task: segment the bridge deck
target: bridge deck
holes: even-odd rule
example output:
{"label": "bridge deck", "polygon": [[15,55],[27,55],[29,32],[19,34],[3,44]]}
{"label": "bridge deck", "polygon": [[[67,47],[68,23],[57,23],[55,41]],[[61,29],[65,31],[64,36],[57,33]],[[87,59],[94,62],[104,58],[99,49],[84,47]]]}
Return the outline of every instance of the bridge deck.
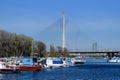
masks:
{"label": "bridge deck", "polygon": [[74,51],[72,52],[68,52],[71,53],[82,53],[86,54],[91,53],[91,54],[94,53],[120,53],[120,51],[104,51],[92,52],[84,52]]}

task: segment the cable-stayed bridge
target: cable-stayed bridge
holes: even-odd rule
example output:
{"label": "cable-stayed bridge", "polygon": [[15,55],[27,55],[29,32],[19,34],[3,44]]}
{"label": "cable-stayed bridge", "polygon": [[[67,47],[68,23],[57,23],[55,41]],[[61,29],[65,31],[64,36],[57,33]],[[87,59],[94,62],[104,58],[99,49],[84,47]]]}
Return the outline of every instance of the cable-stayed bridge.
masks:
{"label": "cable-stayed bridge", "polygon": [[40,31],[38,36],[36,37],[40,38],[38,39],[44,42],[45,43],[46,43],[47,48],[49,51],[50,45],[52,45],[56,47],[61,46],[59,47],[66,48],[69,50],[72,50],[73,48],[75,49],[79,47],[79,43],[81,44],[79,37],[80,36],[79,34],[80,30],[76,29],[76,28],[75,26],[71,27],[69,26],[72,26],[71,20],[66,19],[64,15],[62,15],[62,16],[57,19],[58,20],[53,20],[53,23],[47,26],[41,31]]}
{"label": "cable-stayed bridge", "polygon": [[56,47],[61,46],[63,51],[64,51],[64,50],[66,47],[66,42],[65,44],[66,40],[65,39],[66,35],[65,32],[66,34],[65,28],[66,24],[66,20],[64,15],[62,15],[62,17],[58,19],[50,25],[48,26],[41,32],[38,34],[43,34],[41,36],[41,40],[47,44],[47,46],[48,46],[52,45]]}
{"label": "cable-stayed bridge", "polygon": [[[74,44],[75,45],[79,45],[79,43],[82,47],[81,43],[78,38],[79,36],[79,34],[75,33],[77,35],[73,35],[69,34],[68,36],[67,31],[67,30],[69,26],[66,27],[66,22],[68,22],[65,18],[65,17],[63,14],[62,17],[58,18],[58,19],[48,26],[41,32],[39,36],[41,36],[41,40],[47,44],[48,48],[49,48],[50,45],[56,46],[54,47],[61,46],[63,48],[65,48],[65,46],[68,50],[68,47],[72,46],[72,48],[76,48],[77,47],[72,45]],[[92,52],[88,51],[76,51],[78,50],[72,51],[70,49],[70,53],[73,54],[78,54],[76,53],[81,54],[96,54],[94,53],[103,54],[107,54],[109,56],[113,55],[118,54],[120,53],[120,51],[95,51],[97,52],[91,51]],[[74,40],[70,42],[70,40],[72,40],[73,38]],[[69,41],[68,39],[67,37],[69,37]],[[80,32],[79,29],[78,31]]]}

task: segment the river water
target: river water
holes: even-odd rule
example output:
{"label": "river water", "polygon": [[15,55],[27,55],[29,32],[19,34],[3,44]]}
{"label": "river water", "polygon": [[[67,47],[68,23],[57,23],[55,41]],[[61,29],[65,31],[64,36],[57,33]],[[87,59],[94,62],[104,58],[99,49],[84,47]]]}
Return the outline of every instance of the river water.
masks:
{"label": "river water", "polygon": [[86,63],[81,65],[79,65],[68,67],[60,68],[48,69],[40,71],[34,72],[23,72],[16,74],[0,74],[0,80],[120,80],[120,63],[109,63],[105,61],[107,60],[101,59],[86,59]]}

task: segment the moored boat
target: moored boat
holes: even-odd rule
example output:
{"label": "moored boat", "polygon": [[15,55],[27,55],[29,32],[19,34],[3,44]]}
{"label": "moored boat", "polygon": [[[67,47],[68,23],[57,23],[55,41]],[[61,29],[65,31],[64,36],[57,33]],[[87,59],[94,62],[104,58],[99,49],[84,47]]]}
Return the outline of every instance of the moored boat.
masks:
{"label": "moored boat", "polygon": [[65,65],[63,61],[63,59],[59,58],[52,58],[48,57],[50,58],[45,59],[44,64],[45,68],[49,68],[60,67],[64,67]]}
{"label": "moored boat", "polygon": [[74,58],[71,58],[71,61],[73,65],[76,65],[85,63],[85,61],[78,57]]}
{"label": "moored boat", "polygon": [[0,62],[0,73],[19,73],[20,71],[20,69],[18,67],[14,66],[10,66],[6,64],[6,60],[5,59],[1,59]]}
{"label": "moored boat", "polygon": [[39,66],[34,65],[36,64],[34,63],[32,58],[28,57],[26,58],[22,58],[22,60],[20,64],[20,70],[23,71],[37,71],[38,67]]}
{"label": "moored boat", "polygon": [[120,63],[120,57],[114,57],[108,61],[110,62],[114,63],[112,62],[116,63]]}

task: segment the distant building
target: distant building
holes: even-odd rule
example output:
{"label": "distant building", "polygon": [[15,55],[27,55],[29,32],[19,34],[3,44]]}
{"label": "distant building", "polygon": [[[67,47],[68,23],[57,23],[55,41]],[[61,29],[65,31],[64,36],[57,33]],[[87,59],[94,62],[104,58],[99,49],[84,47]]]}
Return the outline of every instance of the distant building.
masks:
{"label": "distant building", "polygon": [[92,44],[92,52],[97,52],[97,43],[96,42]]}

